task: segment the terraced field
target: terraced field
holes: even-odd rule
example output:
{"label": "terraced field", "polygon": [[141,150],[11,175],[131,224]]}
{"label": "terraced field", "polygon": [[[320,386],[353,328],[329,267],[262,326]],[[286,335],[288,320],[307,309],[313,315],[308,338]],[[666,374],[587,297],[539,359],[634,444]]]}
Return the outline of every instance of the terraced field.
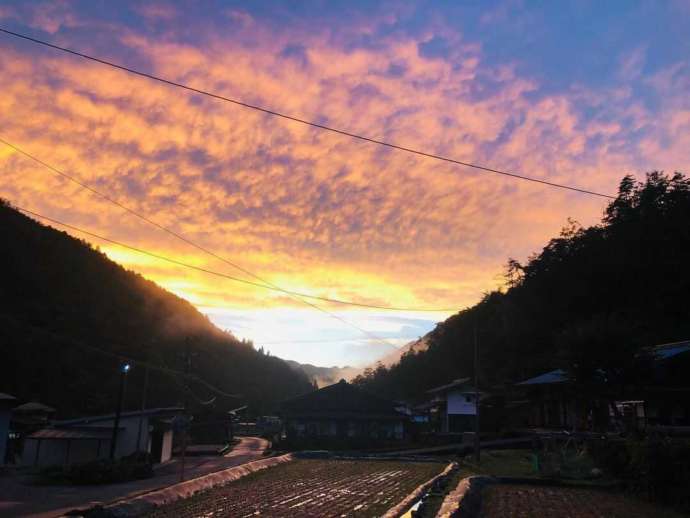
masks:
{"label": "terraced field", "polygon": [[158,509],[150,517],[240,517],[261,516],[297,518],[302,517],[380,516],[393,506],[401,501],[418,486],[441,472],[445,466],[440,463],[419,463],[387,461],[329,460],[297,460],[258,472],[226,485]]}
{"label": "terraced field", "polygon": [[623,494],[612,493],[593,489],[538,486],[511,484],[496,484],[485,487],[482,493],[482,503],[481,518],[609,518],[679,518],[682,516],[669,509],[658,507]]}

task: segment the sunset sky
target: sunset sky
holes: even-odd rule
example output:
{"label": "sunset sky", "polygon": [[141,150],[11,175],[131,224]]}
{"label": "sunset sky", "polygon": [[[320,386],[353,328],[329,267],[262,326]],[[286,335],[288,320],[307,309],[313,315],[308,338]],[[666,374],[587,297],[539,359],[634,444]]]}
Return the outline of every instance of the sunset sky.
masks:
{"label": "sunset sky", "polygon": [[[690,172],[690,1],[657,2],[274,2],[89,2],[0,2],[1,27],[222,95],[334,127],[461,160],[613,195],[622,176],[656,169]],[[477,302],[483,293],[500,286],[508,257],[524,260],[559,232],[570,216],[584,225],[598,222],[607,200],[428,159],[330,133],[155,82],[0,33],[0,137],[276,285],[290,290],[377,305],[460,309]],[[217,325],[282,357],[320,365],[363,365],[422,335],[453,313],[374,310],[316,303],[367,333],[280,293],[193,271],[88,238],[111,258],[192,302]],[[15,204],[129,244],[204,268],[247,279],[251,277],[156,229],[0,143],[0,196]]]}

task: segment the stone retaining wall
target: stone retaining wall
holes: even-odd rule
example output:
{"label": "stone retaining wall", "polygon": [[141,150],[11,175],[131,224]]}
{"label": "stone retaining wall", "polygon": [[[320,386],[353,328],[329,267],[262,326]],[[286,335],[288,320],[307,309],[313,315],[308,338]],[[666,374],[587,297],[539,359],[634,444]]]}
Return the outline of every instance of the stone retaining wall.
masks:
{"label": "stone retaining wall", "polygon": [[455,463],[449,463],[442,472],[418,487],[402,501],[387,511],[382,518],[396,518],[403,515],[413,504],[421,498],[434,483],[438,479],[448,474],[456,465]]}
{"label": "stone retaining wall", "polygon": [[446,495],[438,512],[435,518],[449,518],[454,517],[469,518],[473,518],[477,517],[480,510],[481,502],[481,492],[483,487],[490,483],[497,482],[493,478],[485,476],[470,476],[460,480],[457,487]]}
{"label": "stone retaining wall", "polygon": [[239,479],[252,473],[294,460],[292,453],[277,457],[266,458],[216,472],[197,478],[183,482],[127,500],[118,502],[102,509],[98,516],[117,518],[127,518],[141,516],[152,511],[156,507],[172,503],[180,499],[188,498],[201,491],[207,490]]}

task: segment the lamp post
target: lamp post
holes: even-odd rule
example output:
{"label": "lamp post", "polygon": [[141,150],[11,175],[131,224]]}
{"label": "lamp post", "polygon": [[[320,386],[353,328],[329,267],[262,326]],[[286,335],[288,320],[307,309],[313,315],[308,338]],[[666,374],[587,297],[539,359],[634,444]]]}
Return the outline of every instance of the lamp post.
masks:
{"label": "lamp post", "polygon": [[475,401],[475,431],[474,438],[475,460],[478,466],[481,458],[480,447],[480,404],[479,381],[479,344],[477,327],[475,323],[474,332],[474,375],[475,395],[474,393]]}
{"label": "lamp post", "polygon": [[120,368],[120,383],[118,399],[115,417],[113,426],[109,457],[111,461],[114,460],[117,442],[117,437],[125,389],[127,375],[131,367],[129,363],[123,363]]}

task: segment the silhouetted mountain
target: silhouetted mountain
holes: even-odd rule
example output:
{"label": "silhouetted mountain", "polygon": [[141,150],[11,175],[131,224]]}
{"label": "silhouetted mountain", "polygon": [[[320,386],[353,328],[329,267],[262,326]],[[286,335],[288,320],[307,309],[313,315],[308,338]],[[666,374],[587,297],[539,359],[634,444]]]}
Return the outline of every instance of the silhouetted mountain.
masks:
{"label": "silhouetted mountain", "polygon": [[399,362],[402,357],[407,354],[420,352],[426,350],[428,347],[428,343],[426,337],[422,337],[406,344],[400,348],[387,354],[380,359],[376,364],[380,363],[386,366],[390,366]]}
{"label": "silhouetted mountain", "polygon": [[[30,219],[0,200],[0,241],[3,245],[0,255],[0,341],[3,355],[0,364],[0,390],[24,399],[37,399],[58,409],[61,416],[113,411],[119,380],[120,355],[179,371],[186,369],[186,351],[191,351],[191,373],[226,392],[243,395],[238,400],[219,396],[213,404],[223,410],[249,403],[259,413],[271,410],[279,400],[303,393],[311,388],[306,376],[292,369],[280,359],[265,355],[217,328],[189,303],[112,261],[85,242]],[[186,397],[192,405],[211,399],[214,394],[204,383],[150,369],[148,405],[168,405],[182,402]],[[146,368],[135,362],[129,375],[126,406],[132,408],[140,406]]]}
{"label": "silhouetted mountain", "polygon": [[304,364],[291,360],[284,360],[294,369],[303,373],[311,380],[316,381],[318,387],[323,387],[337,382],[341,379],[349,380],[361,372],[361,369],[347,366],[343,367],[334,366],[332,367],[322,367],[309,364]]}
{"label": "silhouetted mountain", "polygon": [[629,176],[622,180],[617,198],[609,204],[599,225],[583,229],[573,221],[538,254],[532,255],[524,265],[510,259],[506,273],[507,289],[487,293],[478,304],[451,317],[425,336],[428,347],[425,351],[407,353],[390,368],[382,366],[367,371],[355,381],[390,397],[416,397],[429,388],[460,377],[473,376],[475,329],[479,343],[480,381],[489,386],[515,382],[546,370],[564,368],[575,379],[586,385],[605,372],[606,383],[620,387],[634,379],[636,354],[641,347],[690,338],[690,269],[690,180],[678,173],[671,177],[658,173],[649,173],[645,182],[637,183]]}

